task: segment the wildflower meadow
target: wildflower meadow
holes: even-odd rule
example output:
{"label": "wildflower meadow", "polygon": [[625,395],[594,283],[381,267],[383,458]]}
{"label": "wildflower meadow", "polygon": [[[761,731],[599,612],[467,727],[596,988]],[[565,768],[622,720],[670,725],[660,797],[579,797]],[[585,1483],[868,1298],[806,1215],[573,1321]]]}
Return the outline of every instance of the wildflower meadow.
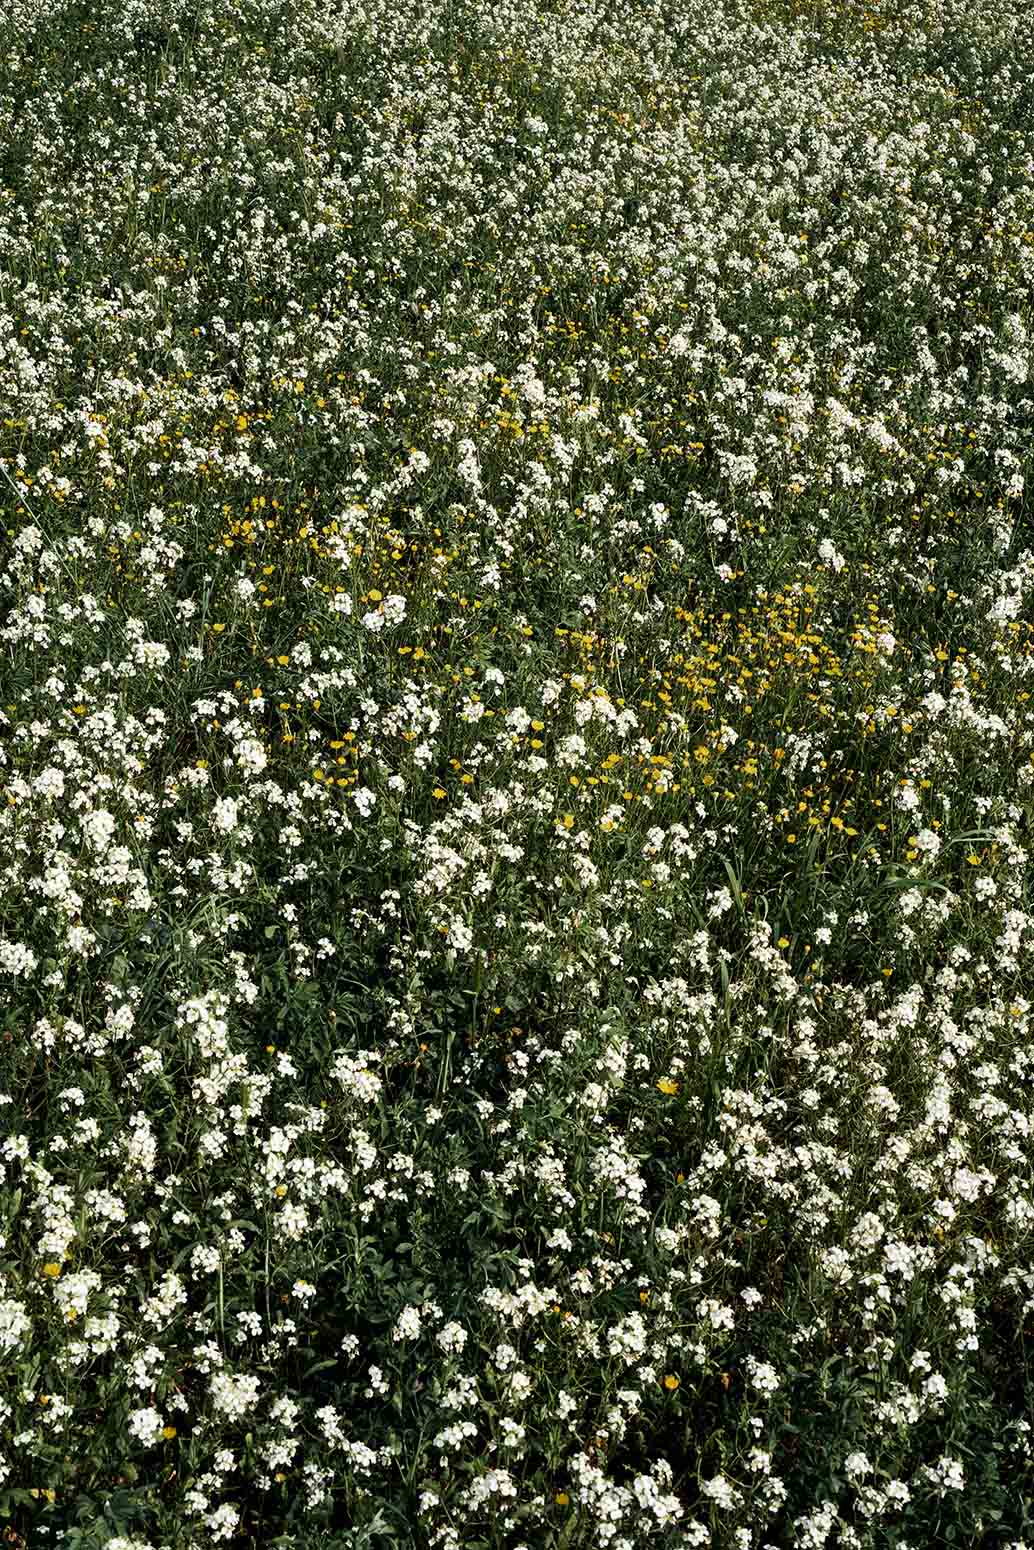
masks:
{"label": "wildflower meadow", "polygon": [[904,1550],[1034,1550],[1034,524],[1028,485],[1034,438],[1034,22],[1023,0],[5,0],[0,38],[0,1546],[24,1550]]}

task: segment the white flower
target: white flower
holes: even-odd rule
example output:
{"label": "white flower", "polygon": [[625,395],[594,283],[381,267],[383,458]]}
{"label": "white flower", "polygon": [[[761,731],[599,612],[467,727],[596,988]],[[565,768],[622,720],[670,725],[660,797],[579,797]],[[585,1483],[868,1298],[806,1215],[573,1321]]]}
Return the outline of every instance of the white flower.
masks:
{"label": "white flower", "polygon": [[759,1361],[752,1356],[747,1359],[746,1365],[751,1385],[760,1393],[764,1395],[774,1394],[780,1386],[780,1379],[776,1371],[769,1363]]}
{"label": "white flower", "polygon": [[133,655],[136,662],[143,667],[152,668],[161,668],[167,666],[172,657],[166,645],[157,642],[141,641],[134,646]]}
{"label": "white flower", "polygon": [[376,796],[369,788],[360,787],[353,794],[353,799],[361,817],[366,818],[372,811],[376,803]]}
{"label": "white flower", "polygon": [[38,962],[36,954],[24,944],[0,939],[0,970],[16,978],[27,977],[35,970]]}
{"label": "white flower", "polygon": [[845,1458],[843,1467],[846,1475],[854,1483],[862,1479],[872,1471],[872,1466],[866,1455],[860,1452],[853,1452]]}
{"label": "white flower", "polygon": [[83,816],[82,827],[84,838],[97,850],[102,850],[110,844],[116,831],[116,822],[112,814],[103,809],[96,809]]}
{"label": "white flower", "polygon": [[101,1287],[101,1276],[95,1271],[80,1271],[63,1277],[54,1287],[54,1298],[64,1316],[71,1320],[71,1316],[82,1316],[86,1314],[89,1297]]}
{"label": "white flower", "polygon": [[896,805],[906,812],[917,811],[921,804],[919,795],[912,783],[908,782],[897,791],[894,798]]}
{"label": "white flower", "polygon": [[16,1348],[31,1331],[32,1325],[24,1305],[15,1299],[2,1298],[0,1302],[0,1350],[8,1351]]}
{"label": "white flower", "polygon": [[238,820],[238,803],[230,798],[219,798],[214,805],[212,816],[214,825],[220,832],[229,833],[236,829]]}
{"label": "white flower", "polygon": [[928,828],[923,828],[916,838],[915,843],[916,848],[927,857],[931,859],[935,858],[941,849],[942,841],[934,831]]}
{"label": "white flower", "polygon": [[459,1354],[464,1348],[467,1341],[467,1331],[457,1322],[453,1321],[446,1324],[438,1333],[436,1339],[439,1346],[446,1352],[450,1354]]}
{"label": "white flower", "polygon": [[221,1371],[216,1373],[212,1379],[209,1392],[215,1412],[235,1420],[244,1415],[258,1403],[260,1385],[258,1377],[244,1374],[234,1375]]}
{"label": "white flower", "polygon": [[153,1407],[145,1407],[133,1411],[129,1418],[129,1429],[134,1438],[146,1446],[152,1446],[161,1440],[162,1431],[164,1423],[159,1413]]}
{"label": "white flower", "polygon": [[924,1471],[927,1476],[939,1489],[938,1494],[943,1495],[946,1490],[961,1491],[965,1484],[964,1471],[959,1461],[947,1456],[942,1456],[935,1466],[927,1466]]}
{"label": "white flower", "polygon": [[260,774],[267,766],[267,757],[265,751],[260,742],[255,739],[246,739],[236,746],[237,764],[249,774]]}
{"label": "white flower", "polygon": [[218,1541],[231,1539],[239,1521],[239,1511],[229,1503],[223,1503],[205,1518],[205,1523],[214,1540]]}
{"label": "white flower", "polygon": [[65,786],[65,777],[63,771],[51,765],[40,772],[33,782],[33,789],[39,795],[48,800],[58,800],[64,794]]}
{"label": "white flower", "polygon": [[720,1508],[727,1509],[734,1507],[739,1499],[740,1494],[724,1476],[716,1475],[710,1480],[703,1483],[701,1488],[703,1493]]}
{"label": "white flower", "polygon": [[409,1305],[402,1312],[397,1320],[393,1330],[392,1338],[397,1342],[404,1340],[414,1340],[418,1338],[421,1332],[422,1324],[419,1311],[415,1306]]}

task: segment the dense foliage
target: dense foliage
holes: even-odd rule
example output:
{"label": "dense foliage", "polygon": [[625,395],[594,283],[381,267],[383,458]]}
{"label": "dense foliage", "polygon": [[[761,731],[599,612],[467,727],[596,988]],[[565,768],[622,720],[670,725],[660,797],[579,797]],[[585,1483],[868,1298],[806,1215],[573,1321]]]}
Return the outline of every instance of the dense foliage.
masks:
{"label": "dense foliage", "polygon": [[1034,798],[1034,535],[1024,473],[1034,442],[1034,42],[1022,0],[943,0],[923,6],[789,0],[8,0],[0,20],[0,836],[6,871],[0,902],[0,1507],[8,1545],[93,1550],[195,1550],[220,1542],[295,1550],[664,1550],[1033,1545],[1031,1354],[1034,1331],[1034,940],[1029,829]]}

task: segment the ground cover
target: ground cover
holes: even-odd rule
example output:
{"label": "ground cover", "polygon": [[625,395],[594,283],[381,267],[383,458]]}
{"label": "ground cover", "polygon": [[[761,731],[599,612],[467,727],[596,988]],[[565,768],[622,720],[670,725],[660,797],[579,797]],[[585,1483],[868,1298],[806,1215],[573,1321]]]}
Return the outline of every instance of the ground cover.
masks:
{"label": "ground cover", "polygon": [[11,0],[0,20],[0,1061],[0,1534],[13,1547],[545,1550],[1032,1545],[1034,921],[1029,853],[1034,775],[1034,543],[1029,492],[1034,195],[1034,42],[1016,0],[899,7],[769,0],[441,3],[292,0]]}

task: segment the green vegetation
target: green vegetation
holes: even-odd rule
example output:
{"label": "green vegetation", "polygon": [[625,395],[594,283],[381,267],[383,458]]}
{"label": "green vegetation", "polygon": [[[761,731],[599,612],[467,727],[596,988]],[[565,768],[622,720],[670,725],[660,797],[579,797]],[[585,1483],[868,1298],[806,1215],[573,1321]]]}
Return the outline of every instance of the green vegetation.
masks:
{"label": "green vegetation", "polygon": [[1026,478],[1033,444],[1034,70],[1027,7],[1011,0],[907,8],[768,0],[318,3],[314,0],[11,0],[0,20],[0,1160],[0,1543],[22,1550],[632,1550],[1033,1547],[1031,1354],[1034,1337],[1034,936],[1029,839],[1034,793],[1034,535]]}

